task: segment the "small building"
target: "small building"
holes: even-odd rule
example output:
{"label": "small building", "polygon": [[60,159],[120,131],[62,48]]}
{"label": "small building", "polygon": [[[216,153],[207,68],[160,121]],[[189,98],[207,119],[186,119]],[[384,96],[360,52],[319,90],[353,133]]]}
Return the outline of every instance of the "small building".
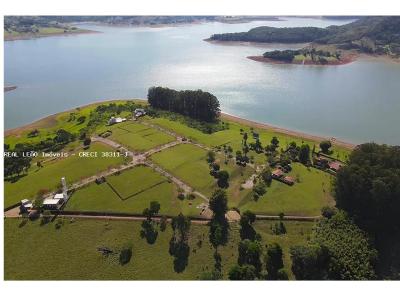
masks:
{"label": "small building", "polygon": [[272,174],[272,178],[279,179],[284,175],[284,173],[281,169],[277,169],[273,171]]}
{"label": "small building", "polygon": [[64,194],[63,193],[59,193],[54,195],[54,199],[64,199]]}
{"label": "small building", "polygon": [[142,116],[144,116],[146,113],[145,109],[142,108],[138,108],[134,110],[134,115],[136,118]]}
{"label": "small building", "polygon": [[329,168],[335,172],[336,172],[344,165],[340,162],[336,161],[331,161],[333,162],[329,162],[328,167],[329,165]]}
{"label": "small building", "polygon": [[33,208],[33,204],[30,200],[26,199],[22,199],[24,200],[21,200],[21,204],[20,206],[21,210],[28,211],[32,209]]}
{"label": "small building", "polygon": [[62,206],[63,202],[63,199],[60,199],[48,198],[44,200],[42,205],[44,209],[54,210],[58,209]]}
{"label": "small building", "polygon": [[126,121],[126,118],[116,117],[111,117],[108,123],[110,125],[111,125],[119,123]]}
{"label": "small building", "polygon": [[291,186],[295,183],[295,179],[293,177],[289,176],[285,176],[283,179],[283,181],[284,183],[289,185]]}

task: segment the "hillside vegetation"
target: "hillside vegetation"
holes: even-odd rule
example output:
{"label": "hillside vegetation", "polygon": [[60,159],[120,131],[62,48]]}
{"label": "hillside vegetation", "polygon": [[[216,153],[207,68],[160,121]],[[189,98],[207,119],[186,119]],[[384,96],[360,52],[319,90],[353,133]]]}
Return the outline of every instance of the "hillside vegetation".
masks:
{"label": "hillside vegetation", "polygon": [[348,24],[339,26],[330,26],[326,28],[308,27],[279,28],[264,26],[253,28],[247,32],[215,34],[210,37],[210,40],[227,41],[264,42],[271,43],[306,43],[329,44],[334,44],[340,49],[357,49],[363,52],[370,53],[396,55],[400,55],[400,17],[396,16],[387,16],[383,17],[365,17]]}

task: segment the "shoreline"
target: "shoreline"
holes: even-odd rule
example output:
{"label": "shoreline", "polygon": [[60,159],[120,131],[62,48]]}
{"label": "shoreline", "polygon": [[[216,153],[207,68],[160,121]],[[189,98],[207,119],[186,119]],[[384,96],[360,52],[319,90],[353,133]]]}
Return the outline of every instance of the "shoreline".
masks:
{"label": "shoreline", "polygon": [[332,137],[331,138],[302,132],[297,130],[293,130],[276,126],[262,122],[258,122],[244,118],[234,115],[223,112],[221,112],[221,117],[225,119],[256,128],[268,130],[272,130],[278,133],[284,134],[295,137],[308,139],[313,141],[317,141],[328,140],[332,142],[332,144],[350,149],[354,149],[357,145],[353,143],[348,142]]}
{"label": "shoreline", "polygon": [[70,36],[84,34],[92,34],[101,33],[100,31],[88,30],[84,29],[80,29],[75,32],[51,33],[47,34],[34,34],[30,33],[26,34],[21,34],[14,36],[8,37],[4,36],[4,42],[8,41],[29,40],[33,39],[49,37],[60,36]]}
{"label": "shoreline", "polygon": [[[64,114],[75,110],[78,108],[83,109],[96,104],[100,104],[104,103],[122,101],[129,101],[127,100],[116,99],[112,99],[110,100],[103,100],[91,102],[80,106],[55,113],[42,117],[31,122],[27,124],[13,128],[7,129],[4,130],[4,137],[12,135],[19,135],[19,132],[22,132],[26,130],[34,129],[40,127],[40,124],[45,123],[51,121],[57,116],[61,114]],[[139,99],[132,99],[138,102],[143,101],[143,102],[147,102],[147,100]]]}
{"label": "shoreline", "polygon": [[354,62],[361,56],[357,54],[350,54],[345,56],[342,60],[338,61],[330,62],[329,61],[325,64],[321,64],[313,62],[308,61],[300,62],[289,62],[281,61],[263,57],[264,56],[248,56],[245,58],[255,61],[265,63],[275,64],[282,65],[297,65],[318,66],[337,66],[349,64]]}
{"label": "shoreline", "polygon": [[7,92],[17,89],[17,86],[15,85],[7,85],[9,86],[4,86],[4,92]]}
{"label": "shoreline", "polygon": [[[272,130],[276,132],[299,138],[308,139],[314,141],[330,140],[334,145],[341,146],[350,149],[354,149],[355,144],[334,138],[335,139],[322,136],[315,135],[295,130],[280,127],[276,126],[263,122],[258,122],[223,112],[221,112],[221,118],[257,128],[268,130]],[[22,132],[28,130],[40,127],[40,124],[52,122],[54,118],[60,114],[68,113],[77,109],[75,108],[79,108],[81,109],[98,104],[120,101],[129,101],[127,100],[113,99],[115,100],[109,100],[97,101],[93,102],[67,110],[56,113],[43,117],[32,122],[31,123],[14,128],[8,129],[4,131],[4,137],[12,135],[18,135]],[[131,100],[138,102],[147,102],[147,100],[136,98]]]}

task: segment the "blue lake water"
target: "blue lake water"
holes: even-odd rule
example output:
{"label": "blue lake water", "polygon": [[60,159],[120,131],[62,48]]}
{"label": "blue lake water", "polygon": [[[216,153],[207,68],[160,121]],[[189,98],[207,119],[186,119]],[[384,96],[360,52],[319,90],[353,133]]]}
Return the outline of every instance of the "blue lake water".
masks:
{"label": "blue lake water", "polygon": [[272,65],[248,60],[246,56],[259,55],[268,50],[289,48],[284,45],[223,45],[202,41],[214,33],[245,31],[260,25],[279,26],[315,26],[324,27],[334,24],[339,25],[350,21],[302,18],[288,18],[284,21],[255,22],[240,24],[209,23],[171,27],[152,28],[138,27],[110,27],[94,25],[85,25],[80,27],[101,31],[103,33],[50,37],[37,39],[5,42],[5,83],[19,86],[16,90],[6,93],[4,102],[6,130],[29,123],[47,115],[99,100],[125,98],[146,97],[148,87],[158,85],[179,89],[201,89],[209,91],[218,97],[223,111],[246,118],[308,133],[338,138],[357,143],[368,141],[400,145],[400,65],[386,60],[362,59],[350,64],[339,66]]}

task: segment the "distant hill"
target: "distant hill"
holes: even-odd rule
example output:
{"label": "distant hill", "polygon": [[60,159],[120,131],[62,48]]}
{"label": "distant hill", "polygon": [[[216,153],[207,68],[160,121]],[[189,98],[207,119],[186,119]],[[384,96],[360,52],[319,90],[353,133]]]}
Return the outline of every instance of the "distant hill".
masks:
{"label": "distant hill", "polygon": [[384,53],[394,55],[400,55],[400,17],[396,16],[386,16],[384,17],[364,17],[358,20],[348,24],[340,26],[330,26],[326,28],[308,27],[277,28],[264,26],[251,29],[247,32],[216,34],[211,36],[209,40],[228,41],[262,42],[279,43],[305,43],[334,44],[340,49],[357,49],[363,52],[374,53]]}

